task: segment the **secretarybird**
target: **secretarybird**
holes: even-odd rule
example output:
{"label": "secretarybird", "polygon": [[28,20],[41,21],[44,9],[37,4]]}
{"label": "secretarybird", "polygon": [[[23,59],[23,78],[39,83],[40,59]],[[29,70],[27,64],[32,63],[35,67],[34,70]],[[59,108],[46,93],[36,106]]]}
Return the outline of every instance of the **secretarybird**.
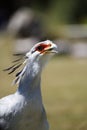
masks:
{"label": "secretarybird", "polygon": [[[16,79],[15,77],[14,83],[16,83],[18,84],[18,88],[16,92],[15,93],[0,99],[0,130],[20,130],[21,119],[24,123],[26,118],[28,120],[26,125],[26,130],[49,130],[49,125],[47,119],[46,113],[43,105],[41,93],[41,86],[40,88],[41,80],[41,73],[46,62],[51,58],[54,53],[57,53],[57,47],[54,43],[49,40],[45,40],[47,41],[40,42],[34,45],[34,47],[23,57],[24,61],[22,64],[24,65],[22,70],[16,74]],[[21,66],[22,65],[17,63],[11,67],[8,68],[7,71],[11,71],[8,73],[11,73]],[[16,62],[18,61],[17,59]]]}

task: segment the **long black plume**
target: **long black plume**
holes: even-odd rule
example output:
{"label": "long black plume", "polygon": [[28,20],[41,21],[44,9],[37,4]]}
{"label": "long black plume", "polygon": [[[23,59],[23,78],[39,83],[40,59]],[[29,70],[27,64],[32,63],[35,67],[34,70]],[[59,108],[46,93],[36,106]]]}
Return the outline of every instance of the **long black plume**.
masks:
{"label": "long black plume", "polygon": [[22,70],[18,72],[15,76],[18,77],[22,71]]}
{"label": "long black plume", "polygon": [[23,58],[20,58],[11,62],[14,62],[12,63],[17,62],[23,60]]}
{"label": "long black plume", "polygon": [[8,71],[15,67],[17,64],[16,64],[12,65],[12,66],[5,69],[2,71]]}
{"label": "long black plume", "polygon": [[22,65],[22,63],[20,63],[20,64],[12,68],[12,70],[7,74],[11,74],[12,73]]}
{"label": "long black plume", "polygon": [[25,53],[16,53],[12,55],[15,56],[23,56],[21,57],[25,56]]}

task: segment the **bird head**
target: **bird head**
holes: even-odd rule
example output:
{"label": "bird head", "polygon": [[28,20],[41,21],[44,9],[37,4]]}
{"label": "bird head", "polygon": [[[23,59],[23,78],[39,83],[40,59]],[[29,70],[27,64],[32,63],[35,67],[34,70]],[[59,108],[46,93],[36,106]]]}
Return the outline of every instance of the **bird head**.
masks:
{"label": "bird head", "polygon": [[58,53],[57,47],[58,46],[51,41],[49,40],[45,40],[47,41],[40,42],[34,45],[32,49],[26,54],[26,56],[29,60],[30,63],[30,61],[37,62],[42,66],[44,66],[55,53]]}
{"label": "bird head", "polygon": [[[30,72],[34,74],[42,71],[42,69],[52,56],[56,53],[58,53],[57,49],[57,45],[52,42],[53,41],[47,40],[46,41],[40,42],[34,45],[28,53],[20,58],[14,61],[13,60],[13,64],[15,61],[16,63],[10,67],[4,70],[7,71],[11,71],[7,74],[11,74],[12,73],[22,65],[25,65],[23,69],[20,71],[16,73],[16,77],[14,81],[14,85],[16,83],[18,84],[19,83],[21,78],[21,77],[26,73],[24,72],[29,73],[28,71],[32,71]],[[21,61],[23,60],[24,62]]]}

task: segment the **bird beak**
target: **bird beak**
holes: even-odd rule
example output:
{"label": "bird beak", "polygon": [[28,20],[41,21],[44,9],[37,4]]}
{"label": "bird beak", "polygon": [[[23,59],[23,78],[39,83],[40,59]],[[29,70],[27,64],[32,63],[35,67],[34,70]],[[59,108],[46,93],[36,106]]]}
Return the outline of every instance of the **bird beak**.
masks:
{"label": "bird beak", "polygon": [[47,47],[44,51],[48,53],[58,53],[58,50],[57,45],[53,44],[51,46]]}

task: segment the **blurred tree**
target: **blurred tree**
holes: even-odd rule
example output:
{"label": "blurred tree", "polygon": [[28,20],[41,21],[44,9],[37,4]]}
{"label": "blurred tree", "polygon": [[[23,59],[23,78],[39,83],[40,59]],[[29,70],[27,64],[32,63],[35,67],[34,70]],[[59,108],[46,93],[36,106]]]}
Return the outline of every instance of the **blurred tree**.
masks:
{"label": "blurred tree", "polygon": [[58,22],[61,23],[80,23],[81,21],[81,19],[87,18],[87,0],[53,0],[55,1],[51,0],[50,6],[50,10],[49,11],[53,20]]}
{"label": "blurred tree", "polygon": [[77,23],[79,23],[83,22],[83,24],[86,19],[87,21],[87,0],[78,0],[76,4],[76,8],[74,12],[73,10],[73,15],[72,19]]}
{"label": "blurred tree", "polygon": [[35,10],[37,10],[43,14],[48,17],[49,21],[49,22],[53,22],[58,24],[59,23],[84,23],[86,21],[87,23],[87,0],[7,0],[9,1],[4,0],[0,0],[0,25],[3,25],[1,24],[6,23],[5,21],[9,19],[12,14],[18,9],[22,7],[29,7]]}

